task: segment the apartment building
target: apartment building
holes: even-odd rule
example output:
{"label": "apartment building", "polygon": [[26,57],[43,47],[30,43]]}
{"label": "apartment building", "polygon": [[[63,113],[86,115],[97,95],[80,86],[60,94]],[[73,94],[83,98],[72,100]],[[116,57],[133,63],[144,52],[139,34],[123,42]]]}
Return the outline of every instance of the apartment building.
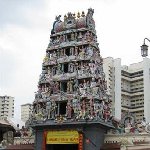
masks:
{"label": "apartment building", "polygon": [[141,121],[144,116],[149,123],[150,121],[150,71],[150,59],[148,58],[144,58],[142,62],[135,63],[128,66],[121,66],[121,60],[119,59],[114,59],[110,57],[104,59],[104,71],[106,75],[108,83],[107,84],[108,88],[108,92],[111,96],[113,102],[114,108],[114,114],[117,118],[121,119],[121,114],[123,114],[127,112],[131,112],[136,118],[137,121]]}
{"label": "apartment building", "polygon": [[105,78],[107,82],[107,87],[108,89],[107,93],[109,96],[109,97],[112,101],[112,113],[116,118],[120,119],[121,117],[121,100],[120,102],[121,96],[121,59],[117,58],[118,59],[113,59],[112,57],[108,57],[104,59],[103,60],[103,69],[105,74]]}
{"label": "apartment building", "polygon": [[14,97],[8,96],[0,96],[0,119],[7,119],[9,117],[10,118],[14,117]]}
{"label": "apartment building", "polygon": [[28,120],[32,110],[32,104],[28,103],[21,105],[21,119],[24,123],[25,122]]}

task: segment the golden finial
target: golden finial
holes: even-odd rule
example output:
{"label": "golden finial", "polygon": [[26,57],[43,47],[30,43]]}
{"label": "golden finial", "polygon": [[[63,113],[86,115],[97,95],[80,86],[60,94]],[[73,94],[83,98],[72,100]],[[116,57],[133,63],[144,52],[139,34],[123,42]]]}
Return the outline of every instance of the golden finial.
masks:
{"label": "golden finial", "polygon": [[81,16],[84,17],[85,17],[85,14],[83,10]]}
{"label": "golden finial", "polygon": [[78,12],[77,15],[78,18],[80,18],[80,12]]}

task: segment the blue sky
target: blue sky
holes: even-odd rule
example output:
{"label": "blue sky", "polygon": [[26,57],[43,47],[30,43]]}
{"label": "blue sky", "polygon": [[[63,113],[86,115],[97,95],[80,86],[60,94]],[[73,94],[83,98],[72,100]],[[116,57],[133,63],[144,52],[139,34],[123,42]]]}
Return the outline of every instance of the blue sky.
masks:
{"label": "blue sky", "polygon": [[97,35],[102,57],[107,57],[109,56],[122,59],[122,64],[126,65],[137,62],[142,60],[140,53],[140,46],[142,45],[144,37],[150,38],[150,23],[149,19],[150,9],[150,0],[79,0],[30,0],[0,0],[0,95],[9,95],[15,97],[15,116],[20,118],[20,105],[28,102],[32,103],[34,99],[34,94],[37,90],[38,79],[41,72],[43,58],[44,58],[49,39],[50,33],[55,16],[61,14],[63,16],[69,12],[74,12],[83,11],[87,12],[87,9],[91,7],[95,10],[94,17],[96,24]]}

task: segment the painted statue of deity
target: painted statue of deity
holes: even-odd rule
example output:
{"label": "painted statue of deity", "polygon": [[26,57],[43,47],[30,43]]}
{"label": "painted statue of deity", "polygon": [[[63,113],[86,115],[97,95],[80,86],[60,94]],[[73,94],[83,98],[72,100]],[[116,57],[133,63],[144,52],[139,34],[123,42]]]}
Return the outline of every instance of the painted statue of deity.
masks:
{"label": "painted statue of deity", "polygon": [[58,64],[57,69],[57,75],[60,75],[62,73],[61,64]]}
{"label": "painted statue of deity", "polygon": [[66,42],[66,35],[63,35],[63,42]]}
{"label": "painted statue of deity", "polygon": [[85,117],[86,107],[85,99],[84,101],[83,99],[81,107],[82,115],[82,119],[86,118]]}
{"label": "painted statue of deity", "polygon": [[75,40],[75,36],[74,33],[71,33],[71,41],[74,41]]}
{"label": "painted statue of deity", "polygon": [[87,42],[91,42],[91,35],[89,31],[87,31],[85,35],[86,40]]}
{"label": "painted statue of deity", "polygon": [[54,86],[53,87],[53,92],[54,94],[58,94],[60,89],[60,87],[59,82],[55,82]]}
{"label": "painted statue of deity", "polygon": [[50,100],[49,99],[46,103],[46,107],[47,119],[50,119],[51,113],[51,107],[52,105]]}
{"label": "painted statue of deity", "polygon": [[91,45],[89,45],[86,49],[86,55],[91,57],[92,55],[93,57],[93,49]]}
{"label": "painted statue of deity", "polygon": [[56,60],[57,59],[57,55],[55,50],[52,55],[52,57]]}
{"label": "painted statue of deity", "polygon": [[56,112],[57,106],[55,101],[52,101],[51,108],[50,118],[53,119],[55,119],[56,115]]}
{"label": "painted statue of deity", "polygon": [[46,55],[43,61],[43,63],[48,63],[49,59],[49,53],[46,53]]}
{"label": "painted statue of deity", "polygon": [[78,47],[76,45],[75,50],[75,55],[77,58],[78,54]]}
{"label": "painted statue of deity", "polygon": [[92,98],[91,98],[89,102],[90,106],[90,115],[92,119],[94,115],[94,102]]}
{"label": "painted statue of deity", "polygon": [[84,58],[85,54],[85,48],[82,46],[83,47],[79,48],[79,56],[80,58]]}
{"label": "painted statue of deity", "polygon": [[78,85],[78,79],[75,79],[74,82],[73,89],[76,93],[77,92],[79,88]]}
{"label": "painted statue of deity", "polygon": [[64,42],[63,37],[63,35],[60,35],[59,42],[60,40],[60,43]]}
{"label": "painted statue of deity", "polygon": [[95,116],[96,120],[101,119],[103,119],[103,112],[104,114],[103,106],[104,108],[103,102],[98,103],[97,101],[94,105]]}
{"label": "painted statue of deity", "polygon": [[95,65],[92,61],[89,65],[90,65],[90,67],[92,75],[96,74],[95,73]]}
{"label": "painted statue of deity", "polygon": [[68,100],[66,108],[66,112],[67,118],[71,118],[72,116],[72,108],[73,110],[72,105],[70,100]]}
{"label": "painted statue of deity", "polygon": [[83,37],[81,32],[79,32],[78,38],[77,36],[78,41],[82,41],[82,39]]}
{"label": "painted statue of deity", "polygon": [[110,107],[108,106],[108,102],[105,102],[103,107],[104,111],[103,117],[104,117],[105,122],[107,122],[109,120],[110,116]]}
{"label": "painted statue of deity", "polygon": [[69,65],[69,72],[72,73],[74,72],[74,65],[75,64],[71,63]]}
{"label": "painted statue of deity", "polygon": [[71,80],[67,82],[67,92],[73,92],[73,81]]}
{"label": "painted statue of deity", "polygon": [[95,78],[92,78],[91,82],[91,86],[90,87],[92,88],[96,86]]}

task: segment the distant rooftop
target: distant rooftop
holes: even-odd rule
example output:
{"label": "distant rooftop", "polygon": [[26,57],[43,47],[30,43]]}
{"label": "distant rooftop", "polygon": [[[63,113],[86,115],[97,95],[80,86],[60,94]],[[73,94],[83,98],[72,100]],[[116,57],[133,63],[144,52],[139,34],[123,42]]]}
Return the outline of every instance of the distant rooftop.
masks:
{"label": "distant rooftop", "polygon": [[31,103],[25,103],[27,104],[23,104],[20,106],[32,105]]}

